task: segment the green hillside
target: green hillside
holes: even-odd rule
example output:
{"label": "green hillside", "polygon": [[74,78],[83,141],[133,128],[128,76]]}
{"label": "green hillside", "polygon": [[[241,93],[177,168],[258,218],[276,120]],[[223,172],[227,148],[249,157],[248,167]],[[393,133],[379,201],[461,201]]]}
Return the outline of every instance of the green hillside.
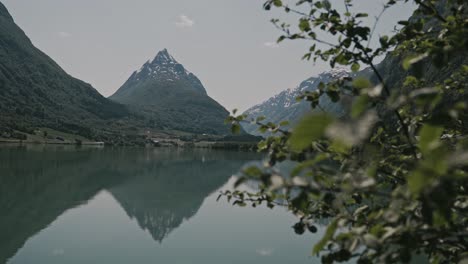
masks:
{"label": "green hillside", "polygon": [[0,118],[0,127],[10,127],[21,129],[32,127],[48,127],[89,136],[97,133],[93,129],[103,132],[112,130],[108,123],[131,114],[125,106],[111,101],[102,96],[90,85],[72,77],[63,70],[50,58],[34,46],[22,30],[17,26],[5,7],[0,2],[0,110],[2,114]]}
{"label": "green hillside", "polygon": [[160,126],[165,129],[172,129],[186,131],[194,133],[223,134],[229,134],[228,127],[224,125],[224,121],[229,113],[224,107],[208,96],[206,91],[201,82],[196,76],[188,71],[169,54],[167,50],[163,50],[157,54],[154,60],[146,62],[140,70],[134,72],[127,81],[110,99],[120,103],[132,106],[144,112],[146,116],[150,116],[152,124],[156,126]]}

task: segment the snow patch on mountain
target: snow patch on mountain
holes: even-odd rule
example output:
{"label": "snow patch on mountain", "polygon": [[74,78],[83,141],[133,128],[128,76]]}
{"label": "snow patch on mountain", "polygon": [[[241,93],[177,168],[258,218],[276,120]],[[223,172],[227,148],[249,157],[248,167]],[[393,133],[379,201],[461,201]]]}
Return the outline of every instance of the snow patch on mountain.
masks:
{"label": "snow patch on mountain", "polygon": [[182,64],[178,63],[176,59],[165,49],[157,53],[157,55],[153,58],[155,59],[149,60],[138,70],[133,73],[129,81],[136,80],[141,80],[147,78],[155,78],[170,81],[179,80],[185,78],[190,78],[191,72],[184,68]]}
{"label": "snow patch on mountain", "polygon": [[[254,119],[260,116],[264,116],[268,117],[266,121],[270,122],[278,123],[286,120],[292,123],[296,122],[302,116],[306,113],[312,111],[309,103],[302,100],[298,101],[298,97],[306,91],[313,91],[317,90],[320,83],[327,83],[331,81],[349,76],[350,74],[347,68],[342,67],[338,67],[323,73],[316,77],[309,78],[296,87],[287,89],[277,94],[261,103],[250,108],[244,112],[250,119]],[[339,103],[332,102],[328,96],[322,96],[320,99],[320,107],[327,111],[338,115],[342,115],[344,110]],[[256,126],[248,124],[243,126],[247,132],[259,135],[256,132]]]}

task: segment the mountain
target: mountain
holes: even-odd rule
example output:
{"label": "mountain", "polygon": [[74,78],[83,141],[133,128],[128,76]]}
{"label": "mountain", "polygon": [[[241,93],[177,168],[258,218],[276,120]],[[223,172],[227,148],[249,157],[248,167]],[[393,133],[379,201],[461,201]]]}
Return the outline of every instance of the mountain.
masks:
{"label": "mountain", "polygon": [[[297,87],[293,89],[287,89],[263,102],[250,108],[243,113],[247,114],[249,119],[264,116],[268,118],[264,122],[272,122],[277,124],[283,121],[288,121],[292,125],[299,121],[302,116],[311,111],[311,107],[309,103],[305,101],[297,101],[296,99],[304,92],[317,90],[320,83],[327,83],[335,79],[337,79],[351,75],[345,68],[335,68],[316,77],[312,77],[304,81]],[[345,108],[339,103],[335,103],[327,96],[322,96],[320,99],[320,105],[319,109],[336,115],[341,116],[346,114]],[[243,124],[243,128],[250,134],[259,135],[258,126],[254,124]]]}
{"label": "mountain", "polygon": [[196,133],[219,134],[229,134],[228,127],[224,125],[224,121],[229,113],[224,107],[208,96],[204,86],[198,78],[179,63],[165,49],[158,53],[154,59],[147,62],[137,71],[135,71],[110,99],[123,104],[140,109],[148,116],[152,117],[152,122],[155,126],[163,129],[178,130]]}
{"label": "mountain", "polygon": [[102,133],[110,130],[112,121],[128,116],[130,112],[125,106],[107,99],[98,93],[91,85],[74,78],[68,74],[54,61],[34,46],[30,40],[16,24],[4,5],[0,2],[0,113],[0,135],[5,128],[21,129],[27,127],[49,127],[64,131],[90,136],[93,130]]}
{"label": "mountain", "polygon": [[36,134],[43,128],[50,128],[73,135],[80,135],[86,138],[113,144],[121,144],[127,142],[143,142],[147,131],[172,135],[179,131],[200,134],[229,135],[229,128],[223,124],[228,113],[222,106],[208,96],[205,89],[199,79],[188,71],[164,50],[151,62],[146,63],[139,71],[135,72],[116,94],[109,99],[104,97],[90,85],[69,75],[53,60],[34,46],[29,38],[15,23],[5,6],[0,2],[0,137],[19,138],[17,131],[28,134]]}
{"label": "mountain", "polygon": [[[312,111],[309,103],[303,100],[299,102],[295,99],[305,91],[312,91],[316,90],[321,82],[326,83],[346,76],[355,77],[360,76],[369,79],[373,84],[378,84],[379,80],[369,67],[356,73],[349,73],[346,69],[340,68],[335,68],[330,71],[322,73],[317,77],[310,78],[302,82],[297,88],[285,90],[263,102],[250,108],[244,112],[248,117],[249,120],[261,116],[267,117],[264,122],[272,122],[277,124],[283,121],[288,121],[292,126],[296,123],[307,113]],[[439,68],[435,65],[427,58],[418,63],[418,67],[414,67],[408,71],[403,68],[404,55],[396,55],[391,53],[386,56],[382,62],[377,65],[378,70],[385,80],[386,84],[391,91],[402,88],[405,79],[409,76],[419,76],[425,80],[428,85],[435,85],[442,82],[451,76],[455,72],[459,71],[463,66],[468,64],[468,57],[466,51],[459,51],[448,58],[449,63],[445,67]],[[334,104],[329,97],[325,95],[320,97],[320,107],[313,111],[324,111],[341,117],[346,115],[349,110],[350,103],[349,100],[342,100]],[[446,122],[450,123],[451,118],[446,116],[440,116],[439,111],[445,107],[449,107],[458,101],[468,101],[468,92],[462,92],[454,91],[442,99],[440,108],[435,109],[435,114],[432,121],[441,123]],[[389,124],[399,124],[393,112],[384,107],[377,108],[380,119]],[[260,133],[256,124],[242,124],[245,131],[254,135],[265,135]],[[463,112],[460,117],[467,121],[456,125],[468,131],[468,113]],[[446,10],[443,5],[439,4],[438,7],[439,12],[444,13]],[[431,23],[430,26],[437,26],[437,24]]]}

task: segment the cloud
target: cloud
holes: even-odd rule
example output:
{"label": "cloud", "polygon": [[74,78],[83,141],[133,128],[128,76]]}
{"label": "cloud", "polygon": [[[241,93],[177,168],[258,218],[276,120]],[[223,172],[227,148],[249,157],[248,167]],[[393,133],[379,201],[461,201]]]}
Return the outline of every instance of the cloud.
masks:
{"label": "cloud", "polygon": [[65,254],[65,251],[62,249],[54,249],[52,252],[52,256],[61,256]]}
{"label": "cloud", "polygon": [[62,38],[68,38],[72,36],[72,35],[71,33],[62,31],[63,32],[58,32],[58,36]]}
{"label": "cloud", "polygon": [[264,45],[265,46],[269,48],[279,48],[279,44],[275,42],[265,42]]}
{"label": "cloud", "polygon": [[272,255],[274,250],[272,249],[257,249],[256,252],[258,255],[263,256],[270,256]]}
{"label": "cloud", "polygon": [[182,14],[178,17],[178,21],[175,23],[177,27],[182,28],[190,28],[194,26],[195,23],[196,22],[187,16]]}

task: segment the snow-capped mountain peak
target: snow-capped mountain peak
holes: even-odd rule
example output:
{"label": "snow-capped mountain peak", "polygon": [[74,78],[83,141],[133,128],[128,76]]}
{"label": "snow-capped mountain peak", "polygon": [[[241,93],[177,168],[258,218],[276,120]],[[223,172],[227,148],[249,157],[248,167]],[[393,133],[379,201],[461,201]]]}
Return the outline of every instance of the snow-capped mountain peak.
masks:
{"label": "snow-capped mountain peak", "polygon": [[110,98],[114,101],[144,110],[145,125],[149,127],[155,127],[165,129],[185,131],[192,133],[196,133],[217,134],[221,135],[229,133],[229,127],[225,125],[223,121],[229,115],[228,111],[213,99],[209,97],[201,81],[193,74],[186,70],[184,66],[175,60],[166,49],[159,52],[154,58],[144,63],[140,70],[133,73],[130,77]]}
{"label": "snow-capped mountain peak", "polygon": [[193,78],[192,76],[193,74],[187,70],[185,68],[182,64],[178,63],[172,55],[170,55],[167,49],[165,49],[157,53],[153,60],[149,60],[138,70],[133,73],[129,81],[138,81],[148,79],[147,78],[164,80],[169,82],[186,78]]}
{"label": "snow-capped mountain peak", "polygon": [[[309,103],[302,101],[298,102],[296,99],[306,91],[313,91],[317,90],[320,83],[329,83],[330,81],[346,77],[350,75],[350,73],[346,67],[337,67],[329,71],[324,72],[315,77],[310,78],[304,81],[298,87],[287,89],[259,104],[252,107],[245,112],[250,118],[255,118],[259,116],[268,116],[270,121],[277,123],[285,120],[292,121],[291,123],[293,123],[305,113],[311,110]],[[320,99],[321,108],[341,116],[343,110],[338,103],[334,103],[326,96],[322,96]],[[244,127],[248,132],[256,134],[255,128],[245,124]]]}
{"label": "snow-capped mountain peak", "polygon": [[325,74],[329,73],[332,77],[333,78],[342,78],[350,75],[349,69],[343,66],[336,66],[336,67],[332,69],[327,72],[325,72]]}
{"label": "snow-capped mountain peak", "polygon": [[153,64],[178,64],[178,63],[169,53],[167,49],[163,49],[162,51],[158,52],[156,56],[152,62],[150,63]]}
{"label": "snow-capped mountain peak", "polygon": [[206,94],[206,92],[201,82],[195,75],[190,72],[170,54],[166,48],[157,53],[153,60],[149,60],[142,65],[140,69],[134,72],[127,81],[127,84],[134,84],[140,82],[150,82],[163,83],[168,85],[183,82],[189,82],[193,89]]}

